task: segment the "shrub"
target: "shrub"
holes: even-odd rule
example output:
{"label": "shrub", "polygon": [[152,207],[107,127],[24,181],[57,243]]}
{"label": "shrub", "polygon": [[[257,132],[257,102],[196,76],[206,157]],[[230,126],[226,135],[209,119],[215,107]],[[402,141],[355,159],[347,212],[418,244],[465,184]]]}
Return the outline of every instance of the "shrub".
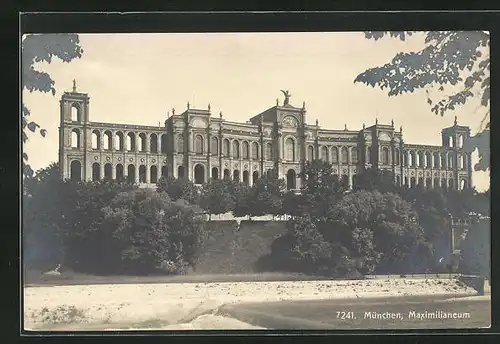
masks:
{"label": "shrub", "polygon": [[108,255],[113,263],[118,264],[115,268],[121,272],[134,273],[152,273],[156,272],[185,273],[187,266],[194,266],[204,236],[203,223],[199,212],[192,207],[179,202],[173,202],[164,191],[159,193],[152,190],[134,190],[121,193],[112,200],[111,205],[102,209],[105,215],[101,230],[110,236],[113,249],[109,251]]}

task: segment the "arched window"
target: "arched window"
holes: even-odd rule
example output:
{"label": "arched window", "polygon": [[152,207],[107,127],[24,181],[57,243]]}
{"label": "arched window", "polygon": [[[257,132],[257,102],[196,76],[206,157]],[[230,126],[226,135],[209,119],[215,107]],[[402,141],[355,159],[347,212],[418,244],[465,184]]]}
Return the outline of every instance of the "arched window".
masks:
{"label": "arched window", "polygon": [[254,171],[252,174],[252,178],[253,184],[255,184],[259,177],[259,175],[258,171]]}
{"label": "arched window", "polygon": [[147,142],[146,135],[144,133],[140,133],[139,136],[139,151],[144,152],[146,151],[147,146]]}
{"label": "arched window", "polygon": [[423,167],[425,166],[424,161],[424,153],[420,151],[418,153],[418,165],[419,167]]}
{"label": "arched window", "polygon": [[135,151],[135,134],[133,132],[129,132],[127,135],[127,150],[130,151]]}
{"label": "arched window", "polygon": [[232,148],[233,158],[238,159],[239,159],[240,155],[240,145],[238,140],[233,140],[232,144]]}
{"label": "arched window", "polygon": [[341,150],[341,160],[342,164],[348,164],[348,149],[346,147],[342,147]]}
{"label": "arched window", "polygon": [[446,169],[447,167],[446,154],[447,153],[443,152],[441,154],[441,169]]}
{"label": "arched window", "polygon": [[321,151],[321,158],[323,161],[327,161],[328,162],[329,160],[328,147],[324,146],[322,146]]}
{"label": "arched window", "polygon": [[81,181],[82,170],[82,166],[80,162],[80,161],[75,160],[71,162],[70,167],[70,179],[73,181]]}
{"label": "arched window", "polygon": [[416,167],[417,165],[416,156],[415,152],[411,151],[410,154],[410,162],[412,167]]}
{"label": "arched window", "polygon": [[395,164],[399,166],[400,164],[400,150],[396,148],[395,151]]}
{"label": "arched window", "polygon": [[259,157],[259,146],[257,142],[253,142],[252,145],[252,159],[257,160]]}
{"label": "arched window", "polygon": [[119,151],[123,151],[124,149],[124,136],[122,132],[116,132],[115,139],[115,149]]}
{"label": "arched window", "polygon": [[409,166],[409,153],[407,151],[403,151],[402,156],[403,160],[403,164],[405,167]]}
{"label": "arched window", "polygon": [[112,148],[113,142],[112,137],[112,133],[108,130],[104,132],[104,141],[103,139],[104,149],[107,150],[111,150]]}
{"label": "arched window", "polygon": [[184,138],[182,134],[179,134],[177,139],[178,149],[177,148],[178,153],[184,153]]}
{"label": "arched window", "polygon": [[368,148],[367,146],[366,153],[366,159],[367,163],[371,164],[373,163],[372,160],[373,156],[372,158],[372,149],[370,145]]}
{"label": "arched window", "polygon": [[248,159],[250,154],[249,153],[249,145],[247,141],[245,141],[242,143],[242,147],[243,159]]}
{"label": "arched window", "polygon": [[337,147],[333,147],[332,150],[332,163],[334,164],[338,164],[338,159],[339,161],[338,157],[339,155],[338,153],[338,149]]}
{"label": "arched window", "polygon": [[453,147],[453,138],[454,137],[450,136],[448,138],[448,145],[449,147]]}
{"label": "arched window", "polygon": [[100,132],[97,130],[93,130],[92,133],[92,149],[96,149],[97,150],[101,148],[100,145]]}
{"label": "arched window", "polygon": [[285,142],[285,159],[288,161],[295,161],[295,149],[294,140],[291,138],[287,138]]}
{"label": "arched window", "polygon": [[104,167],[104,178],[107,180],[111,180],[112,178],[112,165],[110,163],[106,163]]}
{"label": "arched window", "polygon": [[227,139],[226,138],[223,142],[223,152],[224,156],[229,157],[230,153],[230,141]]}
{"label": "arched window", "polygon": [[219,153],[219,142],[217,137],[212,137],[211,140],[211,154],[218,155]]}
{"label": "arched window", "polygon": [[120,181],[124,180],[124,166],[121,164],[117,164],[116,167],[116,180]]}
{"label": "arched window", "polygon": [[198,154],[203,154],[204,150],[204,140],[202,135],[196,135],[195,138],[195,153]]}
{"label": "arched window", "polygon": [[142,183],[146,183],[146,166],[142,165],[139,168],[139,182]]}
{"label": "arched window", "polygon": [[[166,154],[168,151],[168,146],[169,146],[168,142],[168,138],[167,134],[163,134],[161,137],[161,152]],[[180,141],[182,141],[183,143],[182,134],[181,137]],[[182,151],[184,150],[180,151],[178,152],[184,152]],[[183,147],[183,144],[182,145]]]}
{"label": "arched window", "polygon": [[135,170],[135,166],[132,164],[131,163],[128,167],[127,172],[127,180],[131,183],[135,183],[135,175],[136,171]]}
{"label": "arched window", "polygon": [[433,155],[434,164],[433,165],[434,168],[439,168],[440,164],[439,163],[439,154],[438,152],[434,152]]}
{"label": "arched window", "polygon": [[463,169],[466,169],[464,170],[468,169],[467,156],[468,155],[463,155],[462,160]]}
{"label": "arched window", "polygon": [[458,139],[458,146],[459,148],[463,148],[463,143],[464,139],[463,135],[460,135]]}
{"label": "arched window", "polygon": [[76,103],[71,105],[71,120],[73,121],[77,121],[77,122],[81,121],[80,105]]}
{"label": "arched window", "polygon": [[243,182],[244,184],[249,185],[249,173],[246,169],[244,172],[243,170]]}
{"label": "arched window", "polygon": [[92,181],[95,182],[100,180],[100,164],[96,162],[92,164]]}
{"label": "arched window", "polygon": [[351,159],[353,164],[359,163],[358,162],[358,149],[357,147],[353,147],[351,150]]}
{"label": "arched window", "polygon": [[389,165],[389,149],[387,147],[383,147],[382,150],[382,164],[385,165]]}
{"label": "arched window", "polygon": [[273,150],[272,145],[271,143],[267,143],[266,146],[266,159],[269,160],[273,160]]}
{"label": "arched window", "polygon": [[432,161],[431,154],[430,152],[426,152],[425,155],[425,167],[429,168],[430,166],[431,168]]}
{"label": "arched window", "polygon": [[309,161],[313,161],[314,157],[314,147],[311,145],[309,145],[307,151],[307,160]]}
{"label": "arched window", "polygon": [[453,153],[449,152],[451,153],[448,153],[448,168],[450,169],[454,168],[454,160]]}
{"label": "arched window", "polygon": [[150,183],[157,183],[158,179],[158,170],[156,166],[154,165],[153,164],[150,168]]}
{"label": "arched window", "polygon": [[150,137],[150,152],[153,153],[157,153],[158,151],[158,139],[157,135],[153,133]]}
{"label": "arched window", "polygon": [[80,131],[77,129],[73,129],[71,133],[71,147],[74,148],[80,148]]}

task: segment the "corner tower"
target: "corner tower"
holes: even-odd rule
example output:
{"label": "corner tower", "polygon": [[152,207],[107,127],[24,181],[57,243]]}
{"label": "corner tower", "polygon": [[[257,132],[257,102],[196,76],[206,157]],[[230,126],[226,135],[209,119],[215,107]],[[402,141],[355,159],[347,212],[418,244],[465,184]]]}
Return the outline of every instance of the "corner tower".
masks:
{"label": "corner tower", "polygon": [[76,180],[84,180],[87,174],[84,166],[86,166],[86,152],[89,145],[91,145],[90,134],[86,124],[89,122],[89,99],[88,94],[78,92],[76,86],[76,81],[73,79],[73,87],[71,92],[64,92],[61,98],[60,103],[59,150],[59,164],[61,172],[61,177],[65,179],[70,177]]}

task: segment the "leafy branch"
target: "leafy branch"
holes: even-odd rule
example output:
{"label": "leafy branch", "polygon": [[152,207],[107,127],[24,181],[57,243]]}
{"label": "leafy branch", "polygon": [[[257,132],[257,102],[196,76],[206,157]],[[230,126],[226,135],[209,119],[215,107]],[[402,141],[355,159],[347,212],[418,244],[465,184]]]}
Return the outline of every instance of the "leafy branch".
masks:
{"label": "leafy branch", "polygon": [[[50,64],[55,57],[62,61],[68,63],[74,59],[82,56],[83,50],[80,46],[79,38],[77,34],[32,34],[26,36],[22,42],[21,60],[22,66],[22,87],[30,92],[38,91],[45,93],[51,92],[53,96],[56,94],[55,82],[48,73],[35,69],[36,64],[45,62]],[[47,131],[41,128],[39,124],[28,119],[31,114],[28,108],[23,103],[21,112],[22,118],[21,126],[22,128],[22,141],[24,145],[28,140],[28,132],[36,133],[37,129],[42,137],[46,137]],[[28,163],[28,155],[23,152],[23,174],[26,176],[33,176],[33,171]]]}

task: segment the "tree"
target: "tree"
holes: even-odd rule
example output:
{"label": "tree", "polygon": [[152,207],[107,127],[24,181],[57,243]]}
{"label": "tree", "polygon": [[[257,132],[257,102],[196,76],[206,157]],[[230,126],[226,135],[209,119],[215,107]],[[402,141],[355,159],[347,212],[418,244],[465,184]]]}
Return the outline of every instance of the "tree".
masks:
{"label": "tree", "polygon": [[37,171],[34,175],[26,177],[23,182],[22,208],[23,216],[22,227],[23,249],[24,262],[37,264],[44,268],[46,263],[52,265],[63,262],[64,256],[64,244],[63,219],[61,215],[66,213],[67,207],[67,203],[64,197],[64,184],[60,177],[60,172],[58,164],[52,163],[46,168]]}
{"label": "tree", "polygon": [[300,201],[302,208],[302,212],[308,214],[314,218],[320,218],[325,217],[329,210],[343,195],[347,191],[348,187],[339,180],[338,176],[333,174],[333,169],[331,164],[320,160],[316,160],[306,163],[302,172],[301,176],[303,183],[301,189]]}
{"label": "tree", "polygon": [[100,231],[107,235],[110,249],[107,256],[103,257],[103,264],[115,271],[141,274],[155,272],[182,273],[187,272],[187,267],[194,265],[203,239],[204,231],[202,220],[195,208],[171,201],[165,192],[159,192],[149,189],[137,189],[120,193],[111,201],[110,205],[103,208],[104,219]]}
{"label": "tree", "polygon": [[234,199],[231,195],[231,191],[230,186],[231,181],[216,179],[215,180],[211,179],[210,181],[203,186],[202,193],[200,199],[200,204],[202,208],[210,214],[223,214],[233,210],[234,206]]}
{"label": "tree", "polygon": [[198,204],[200,200],[201,193],[199,188],[191,181],[185,178],[181,178],[177,179],[173,177],[161,177],[157,184],[157,192],[166,192],[173,201],[181,199],[191,204]]}
{"label": "tree", "polygon": [[[424,236],[423,229],[419,226],[417,215],[409,203],[404,201],[399,195],[388,193],[383,194],[377,191],[370,192],[366,191],[358,191],[345,196],[338,202],[329,216],[328,222],[319,230],[329,242],[338,242],[348,248],[352,258],[358,260],[358,265],[360,259],[365,271],[372,271],[378,263],[378,272],[407,272],[419,268],[428,254],[428,246]],[[369,241],[373,241],[373,246]]]}
{"label": "tree", "polygon": [[381,170],[375,167],[372,167],[367,169],[361,173],[357,175],[356,183],[353,188],[354,191],[364,190],[369,191],[373,191],[377,190],[382,193],[387,192],[396,192],[398,191],[394,182],[394,176],[392,171],[385,170]]}
{"label": "tree", "polygon": [[485,278],[490,278],[491,272],[491,265],[490,257],[491,243],[490,239],[491,223],[490,219],[481,219],[467,232],[466,237],[462,245],[461,258],[459,265],[459,271],[466,274],[475,274]]}
{"label": "tree", "polygon": [[283,208],[283,198],[286,191],[286,184],[283,179],[279,179],[273,174],[271,175],[265,175],[255,180],[250,192],[250,207],[251,213],[248,215],[255,216],[260,216],[268,214],[277,215],[282,214]]}
{"label": "tree", "polygon": [[[388,96],[395,96],[405,93],[412,93],[422,89],[426,92],[431,111],[442,116],[447,112],[454,110],[474,97],[480,97],[480,103],[485,109],[481,125],[476,135],[464,142],[464,149],[471,153],[478,149],[480,160],[475,166],[475,170],[488,170],[490,166],[490,120],[490,33],[485,31],[431,31],[425,33],[424,41],[425,45],[422,50],[406,53],[399,53],[389,62],[382,66],[371,68],[360,74],[355,78],[354,82],[360,82],[370,86],[388,90]],[[404,40],[416,32],[365,32],[365,38],[377,40],[387,36],[398,38]],[[431,93],[436,90],[440,98],[437,102]]]}
{"label": "tree", "polygon": [[[22,60],[22,87],[30,92],[38,91],[46,93],[51,92],[54,96],[56,92],[54,87],[55,83],[48,73],[36,69],[35,64],[42,62],[51,63],[54,57],[68,63],[74,59],[82,56],[83,50],[80,46],[79,38],[77,34],[31,34],[25,36],[22,42],[22,50],[21,54]],[[29,109],[23,103],[22,108],[22,142],[27,143],[29,131],[34,133],[38,130],[42,137],[46,136],[47,131],[34,121],[28,120],[31,114]],[[28,163],[28,157],[27,153],[23,152],[23,174],[26,176],[33,176],[33,171]]]}
{"label": "tree", "polygon": [[232,212],[235,217],[242,217],[251,214],[252,209],[251,194],[251,188],[247,184],[236,181],[230,181],[230,196],[234,205],[233,206]]}

